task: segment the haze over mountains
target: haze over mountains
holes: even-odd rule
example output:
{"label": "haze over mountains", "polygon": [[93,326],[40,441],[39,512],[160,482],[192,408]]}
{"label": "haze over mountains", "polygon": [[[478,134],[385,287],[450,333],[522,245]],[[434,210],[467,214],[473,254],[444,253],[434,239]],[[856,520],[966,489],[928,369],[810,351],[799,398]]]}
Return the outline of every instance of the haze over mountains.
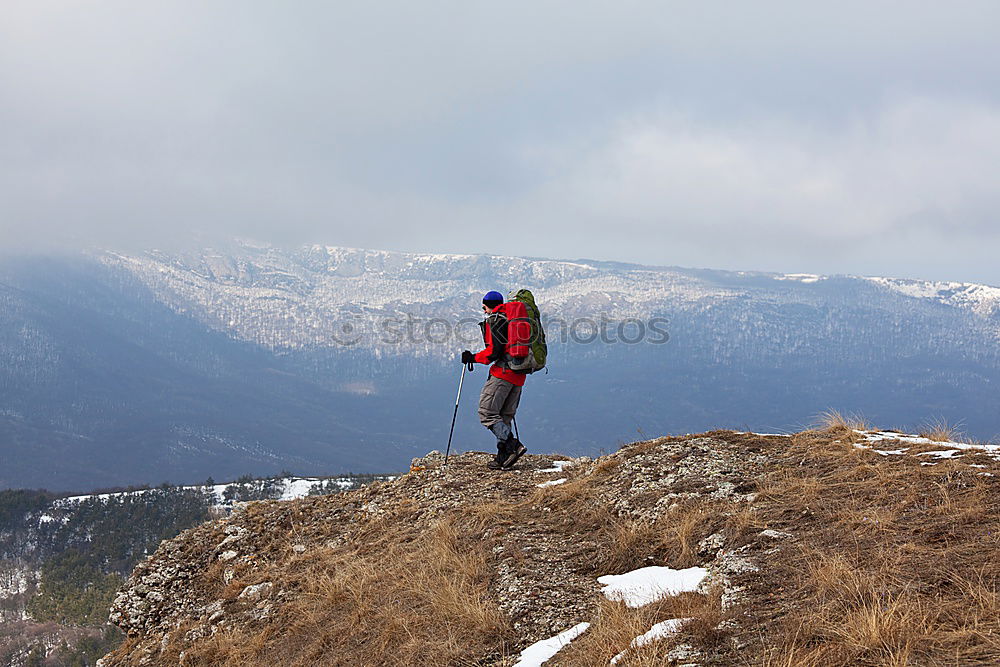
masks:
{"label": "haze over mountains", "polygon": [[[457,352],[477,348],[479,300],[487,289],[531,288],[549,321],[550,372],[529,379],[520,416],[522,437],[532,450],[591,455],[610,442],[634,440],[641,433],[692,432],[726,426],[768,431],[798,428],[827,407],[862,413],[880,425],[912,428],[933,417],[962,422],[972,437],[990,439],[1000,432],[1000,289],[978,285],[858,277],[767,274],[473,255],[430,255],[312,246],[291,249],[237,242],[225,248],[134,254],[98,251],[72,258],[24,257],[0,261],[0,488],[46,487],[61,490],[168,481],[180,483],[282,471],[311,475],[402,470],[411,457],[444,446],[459,369]],[[459,451],[493,446],[474,418],[474,402],[486,369],[478,368],[467,384],[455,438]]]}

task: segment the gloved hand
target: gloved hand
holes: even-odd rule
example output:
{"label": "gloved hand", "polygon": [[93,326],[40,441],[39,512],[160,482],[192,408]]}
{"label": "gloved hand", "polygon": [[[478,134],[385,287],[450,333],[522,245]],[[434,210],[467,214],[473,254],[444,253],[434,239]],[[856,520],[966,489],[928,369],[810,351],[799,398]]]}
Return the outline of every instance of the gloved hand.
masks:
{"label": "gloved hand", "polygon": [[461,359],[461,363],[468,364],[475,363],[475,356],[470,350],[466,350],[462,352]]}

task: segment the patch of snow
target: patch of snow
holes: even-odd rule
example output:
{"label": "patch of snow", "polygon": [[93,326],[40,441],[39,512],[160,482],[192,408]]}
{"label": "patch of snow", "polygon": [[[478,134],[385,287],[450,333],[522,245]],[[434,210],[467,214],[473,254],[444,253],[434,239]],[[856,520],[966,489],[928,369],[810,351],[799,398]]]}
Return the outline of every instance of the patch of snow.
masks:
{"label": "patch of snow", "polygon": [[589,628],[589,623],[583,622],[550,638],[536,642],[521,652],[519,659],[513,667],[540,667],[563,648]]}
{"label": "patch of snow", "polygon": [[564,468],[573,465],[574,462],[571,460],[558,460],[552,462],[553,467],[551,468],[543,469],[539,471],[543,473],[562,472]]}
{"label": "patch of snow", "polygon": [[867,445],[857,443],[853,446],[860,449],[865,449],[882,456],[899,455],[905,454],[908,450],[907,448],[892,450],[879,450]]}
{"label": "patch of snow", "polygon": [[936,441],[917,435],[911,435],[890,431],[865,431],[855,430],[855,433],[863,436],[867,442],[880,442],[886,440],[891,440],[911,444],[932,444]]}
{"label": "patch of snow", "polygon": [[112,497],[137,496],[152,492],[155,489],[143,489],[143,490],[112,493],[93,494],[68,497],[57,500],[53,502],[53,507],[62,507],[86,501],[91,499],[95,499],[105,501]]}
{"label": "patch of snow", "polygon": [[[682,618],[678,619],[671,619],[657,623],[647,632],[633,639],[628,648],[639,648],[653,642],[666,638],[675,633],[679,630],[682,624],[690,620],[689,618]],[[610,664],[615,665],[625,656],[626,650],[612,658]]]}
{"label": "patch of snow", "polygon": [[[308,496],[310,490],[314,485],[322,483],[327,485],[331,483],[343,490],[349,489],[354,482],[348,478],[289,477],[275,480],[275,484],[280,490],[280,494],[274,499],[284,501],[296,500]],[[143,490],[73,496],[60,499],[53,502],[53,507],[66,507],[93,499],[105,501],[113,497],[134,496],[157,492],[159,489],[141,489]],[[237,482],[221,484],[215,484],[210,486],[198,485],[179,487],[185,490],[200,490],[210,495],[215,507],[228,507],[231,503],[225,499],[225,492],[232,487],[241,485]],[[263,479],[256,479],[251,482],[251,486],[259,485],[268,481]]]}
{"label": "patch of snow", "polygon": [[566,482],[568,478],[562,478],[545,482],[535,485],[539,488],[543,488],[562,484]]}
{"label": "patch of snow", "polygon": [[1000,446],[996,445],[982,445],[949,441],[937,441],[922,436],[911,434],[906,434],[890,431],[854,431],[861,435],[869,442],[878,442],[886,440],[895,440],[909,444],[941,444],[960,449],[977,448],[988,450],[1000,450]]}
{"label": "patch of snow", "polygon": [[215,484],[217,485],[207,486],[203,488],[214,497],[215,506],[223,505],[225,501],[224,494],[231,484]]}
{"label": "patch of snow", "polygon": [[959,450],[951,449],[952,450],[929,451],[917,453],[916,456],[931,456],[940,459],[950,459],[960,454]]}
{"label": "patch of snow", "polygon": [[[867,442],[874,443],[889,440],[897,441],[908,444],[937,445],[950,448],[952,450],[978,450],[994,458],[1000,458],[1000,445],[990,444],[978,444],[947,441],[936,441],[921,436],[887,431],[856,431],[856,433],[864,437]],[[856,447],[868,449],[869,445],[855,444]],[[938,455],[942,458],[950,458],[956,454]],[[926,452],[917,455],[927,454]]]}
{"label": "patch of snow", "polygon": [[650,566],[619,575],[605,575],[598,578],[598,582],[605,585],[601,592],[610,600],[624,602],[629,608],[637,608],[656,601],[664,597],[681,593],[695,591],[707,575],[707,569],[699,567],[693,567],[681,570],[676,570],[666,567]]}
{"label": "patch of snow", "polygon": [[792,274],[783,274],[774,276],[775,280],[792,280],[804,283],[813,283],[827,279],[823,276],[821,276],[814,274],[794,273]]}
{"label": "patch of snow", "polygon": [[[292,500],[302,498],[307,496],[311,487],[320,482],[319,478],[290,478],[285,480],[284,489],[279,499],[283,501]],[[338,484],[342,489],[351,484],[348,480],[338,480]]]}

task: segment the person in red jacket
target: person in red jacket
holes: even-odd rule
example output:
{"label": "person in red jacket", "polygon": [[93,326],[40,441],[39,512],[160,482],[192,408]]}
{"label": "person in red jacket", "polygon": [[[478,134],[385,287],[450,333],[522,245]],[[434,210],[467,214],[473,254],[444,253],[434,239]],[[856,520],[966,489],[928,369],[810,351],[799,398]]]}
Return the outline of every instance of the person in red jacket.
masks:
{"label": "person in red jacket", "polygon": [[463,352],[461,358],[463,363],[492,364],[488,377],[481,394],[478,413],[481,423],[497,437],[497,457],[487,465],[491,470],[510,469],[528,449],[512,434],[511,425],[519,403],[526,374],[513,371],[507,367],[508,318],[505,312],[503,295],[496,291],[490,291],[483,297],[483,308],[487,318],[480,324],[485,346],[483,350],[474,354],[468,350]]}

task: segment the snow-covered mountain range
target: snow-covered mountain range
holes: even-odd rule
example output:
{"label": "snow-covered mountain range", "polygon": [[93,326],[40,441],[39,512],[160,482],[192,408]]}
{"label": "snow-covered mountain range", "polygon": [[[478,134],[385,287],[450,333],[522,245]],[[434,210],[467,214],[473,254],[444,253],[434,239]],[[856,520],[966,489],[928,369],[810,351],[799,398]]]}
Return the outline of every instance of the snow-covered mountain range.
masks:
{"label": "snow-covered mountain range", "polygon": [[[863,413],[876,422],[911,430],[934,418],[963,423],[971,436],[990,440],[1000,432],[1000,289],[991,286],[870,277],[742,272],[496,256],[405,253],[320,246],[285,248],[242,242],[210,249],[129,253],[100,250],[75,258],[22,258],[0,261],[0,487],[48,486],[57,489],[200,480],[289,470],[304,476],[404,470],[410,457],[445,445],[462,349],[477,349],[481,294],[490,289],[531,288],[546,318],[550,350],[548,373],[530,378],[520,416],[523,437],[533,450],[589,454],[609,442],[632,440],[641,433],[691,432],[725,425],[771,431],[800,428],[825,408]],[[493,446],[475,420],[473,393],[482,370],[468,381],[455,439],[458,450]]]}
{"label": "snow-covered mountain range", "polygon": [[851,285],[859,289],[885,290],[920,302],[940,304],[979,316],[1000,330],[1000,288],[966,283],[921,281],[889,278],[692,270],[672,267],[651,267],[584,260],[568,261],[501,256],[404,253],[313,245],[288,251],[265,245],[240,243],[221,252],[210,250],[176,255],[154,250],[143,255],[99,254],[101,262],[131,273],[176,312],[194,316],[205,324],[239,338],[275,349],[342,345],[347,341],[383,352],[432,352],[435,348],[425,340],[403,339],[394,349],[376,336],[344,336],[343,323],[361,324],[411,317],[442,318],[455,322],[478,314],[478,300],[489,289],[531,288],[549,316],[572,317],[646,318],[667,312],[723,307],[732,303],[820,303]]}

